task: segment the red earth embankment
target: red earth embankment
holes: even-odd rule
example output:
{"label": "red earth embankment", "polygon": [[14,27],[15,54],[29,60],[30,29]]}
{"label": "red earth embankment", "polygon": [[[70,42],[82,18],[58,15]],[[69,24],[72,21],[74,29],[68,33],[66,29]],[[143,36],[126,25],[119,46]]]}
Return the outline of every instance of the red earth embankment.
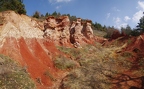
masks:
{"label": "red earth embankment", "polygon": [[[122,87],[122,89],[142,89],[144,88],[140,88],[144,86],[143,79],[143,71],[144,67],[143,63],[144,59],[144,35],[141,35],[136,37],[132,36],[121,36],[115,39],[111,39],[106,42],[105,42],[104,46],[106,46],[110,48],[114,48],[115,49],[114,52],[119,55],[123,57],[124,59],[123,61],[122,59],[122,64],[119,66],[117,66],[118,70],[125,70],[122,73],[118,74],[115,76],[116,81],[111,81],[115,83],[112,85],[114,85],[113,89],[120,89],[118,88]],[[120,66],[124,66],[123,65],[127,60],[126,66],[128,66],[127,69],[124,69]],[[120,64],[120,61],[116,61],[119,62]],[[119,59],[118,57],[117,59]]]}
{"label": "red earth embankment", "polygon": [[0,53],[9,56],[17,61],[23,66],[26,68],[32,78],[36,83],[38,88],[40,89],[44,89],[49,87],[53,87],[54,86],[53,83],[57,81],[56,80],[61,78],[64,72],[63,72],[59,70],[54,66],[52,58],[49,57],[53,55],[57,56],[56,55],[56,54],[60,54],[59,50],[57,50],[54,44],[50,42],[46,42],[48,41],[32,38],[34,39],[25,39],[23,38],[17,39],[10,37],[12,38],[7,38],[4,40],[3,41],[3,45],[1,46]]}

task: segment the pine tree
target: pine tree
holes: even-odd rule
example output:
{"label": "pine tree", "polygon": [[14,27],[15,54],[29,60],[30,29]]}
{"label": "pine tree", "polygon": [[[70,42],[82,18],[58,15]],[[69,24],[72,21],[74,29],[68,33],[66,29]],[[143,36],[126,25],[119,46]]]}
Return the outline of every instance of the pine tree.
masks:
{"label": "pine tree", "polygon": [[45,15],[45,17],[48,17],[49,15],[48,11]]}
{"label": "pine tree", "polygon": [[11,10],[15,11],[17,13],[22,14],[26,14],[25,5],[24,7],[23,0],[0,0],[0,13],[2,11]]}
{"label": "pine tree", "polygon": [[139,22],[137,26],[137,30],[141,32],[142,34],[144,31],[144,16],[140,18],[142,19],[139,20]]}
{"label": "pine tree", "polygon": [[40,16],[40,12],[36,11],[33,15],[32,17],[36,18],[40,18],[41,14]]}

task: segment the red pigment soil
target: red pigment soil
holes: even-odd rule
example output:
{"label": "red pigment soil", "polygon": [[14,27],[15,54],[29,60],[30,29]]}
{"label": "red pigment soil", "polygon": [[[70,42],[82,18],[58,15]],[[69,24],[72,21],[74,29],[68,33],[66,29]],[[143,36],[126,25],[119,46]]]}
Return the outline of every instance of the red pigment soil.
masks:
{"label": "red pigment soil", "polygon": [[54,43],[53,42],[45,41],[44,40],[43,45],[47,48],[45,49],[49,50],[52,54],[57,55],[55,54],[60,53],[60,51],[56,48]]}
{"label": "red pigment soil", "polygon": [[[130,69],[126,71],[125,70],[122,74],[116,75],[116,78],[115,79],[113,78],[114,81],[111,82],[114,82],[114,85],[112,89],[120,89],[118,88],[125,89],[144,89],[140,87],[144,86],[142,83],[144,80],[142,80],[142,78],[143,74],[139,73],[140,74],[135,74],[140,68],[140,67],[144,68],[144,66],[140,65],[139,64],[139,60],[142,58],[144,58],[144,35],[139,35],[141,36],[135,37],[125,36],[120,38],[119,37],[117,41],[119,42],[118,45],[122,44],[127,43],[127,46],[124,48],[123,48],[121,53],[123,53],[127,52],[132,54],[132,57],[127,58],[126,60],[128,60],[132,62],[133,63]],[[107,46],[112,45],[113,45],[114,41],[115,42],[114,38],[113,40],[107,41],[105,45]],[[131,87],[133,86],[137,88],[135,88]],[[122,70],[124,69],[120,69],[118,70]]]}
{"label": "red pigment soil", "polygon": [[[47,70],[47,66],[43,65],[44,64],[40,62],[42,61],[38,61],[40,60],[38,59],[33,55],[32,54],[28,48],[24,40],[25,39],[20,39],[19,42],[20,48],[20,52],[23,58],[28,66],[28,72],[31,73],[31,77],[35,79],[38,79],[38,81],[45,85],[50,86],[52,85],[52,81],[51,83],[50,79],[46,78],[48,79],[45,79],[45,81],[41,79],[46,71]],[[40,49],[35,49],[38,50]],[[39,53],[41,52],[40,50]]]}
{"label": "red pigment soil", "polygon": [[[132,43],[127,46],[126,50],[133,51],[134,51],[134,49],[138,49],[140,52],[144,53],[144,35],[140,35],[139,37],[136,37],[130,40],[132,40]],[[135,51],[136,51],[137,50],[135,50]]]}
{"label": "red pigment soil", "polygon": [[[4,42],[4,44],[0,49],[0,53],[11,57],[17,61],[23,66],[27,68],[27,70],[32,78],[35,82],[37,86],[38,89],[47,89],[48,87],[52,87],[56,80],[61,78],[64,73],[64,72],[57,69],[54,65],[52,59],[50,59],[49,54],[43,49],[46,48],[50,53],[59,54],[60,54],[59,50],[57,50],[53,43],[49,43],[45,41],[41,41],[39,42],[43,42],[40,44],[37,39],[28,39],[28,41],[27,41],[23,38],[21,38],[17,40],[14,38],[6,38]],[[43,48],[41,45],[41,44],[44,46]]]}
{"label": "red pigment soil", "polygon": [[25,65],[25,63],[21,56],[19,48],[19,46],[16,39],[12,37],[11,38],[7,38],[3,39],[4,44],[2,46],[0,49],[0,53],[11,57],[13,59],[17,61],[22,65]]}

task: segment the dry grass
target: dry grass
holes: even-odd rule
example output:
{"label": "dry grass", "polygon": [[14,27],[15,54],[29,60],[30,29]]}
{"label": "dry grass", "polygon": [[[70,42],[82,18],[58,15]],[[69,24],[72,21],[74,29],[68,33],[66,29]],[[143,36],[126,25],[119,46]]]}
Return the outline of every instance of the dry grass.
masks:
{"label": "dry grass", "polygon": [[95,36],[104,37],[107,33],[103,31],[93,30]]}
{"label": "dry grass", "polygon": [[73,60],[67,58],[63,56],[58,56],[60,57],[57,57],[54,61],[55,66],[60,69],[71,69],[76,67],[76,62]]}
{"label": "dry grass", "polygon": [[[118,46],[117,48],[116,46],[112,47],[103,47],[97,43],[96,44],[95,46],[91,45],[88,45],[80,49],[66,48],[58,48],[62,51],[67,54],[71,55],[73,59],[79,63],[80,67],[73,69],[63,80],[60,89],[111,89],[113,85],[112,81],[115,79],[117,79],[116,76],[121,74],[125,72],[124,71],[130,70],[132,66],[132,64],[130,61],[126,60],[127,56],[131,56],[128,54],[127,53],[124,57],[121,53],[117,53],[117,50],[121,48]],[[141,72],[139,72],[134,73],[137,74]],[[118,80],[116,81],[120,81],[122,80]],[[132,72],[133,73],[136,71]]]}
{"label": "dry grass", "polygon": [[30,78],[30,77],[27,72],[26,69],[22,68],[19,64],[15,62],[8,57],[3,55],[0,55],[0,88],[3,89],[34,89],[36,88],[34,83]]}

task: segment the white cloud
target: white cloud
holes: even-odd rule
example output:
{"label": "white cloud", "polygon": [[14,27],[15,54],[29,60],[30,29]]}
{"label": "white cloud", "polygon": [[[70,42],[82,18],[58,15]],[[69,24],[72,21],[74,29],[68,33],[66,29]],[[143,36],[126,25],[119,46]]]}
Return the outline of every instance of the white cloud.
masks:
{"label": "white cloud", "polygon": [[127,23],[128,20],[132,20],[131,19],[129,16],[125,16],[124,19]]}
{"label": "white cloud", "polygon": [[113,21],[117,24],[121,22],[121,18],[117,17],[112,19],[115,20]]}
{"label": "white cloud", "polygon": [[125,23],[117,23],[117,25],[116,23],[114,27],[120,29],[122,28],[120,27],[125,27],[129,24]]}
{"label": "white cloud", "polygon": [[72,0],[56,0],[56,2],[70,2]]}
{"label": "white cloud", "polygon": [[122,28],[120,27],[125,27],[129,24],[124,22],[123,22],[120,17],[115,17],[117,18],[113,18],[114,24],[115,24],[114,27],[120,29]]}
{"label": "white cloud", "polygon": [[117,17],[115,18],[114,16],[113,20],[115,25],[113,26],[119,29],[121,28],[121,18]]}
{"label": "white cloud", "polygon": [[143,12],[144,11],[140,10],[134,14],[132,18],[133,22],[138,23],[139,19],[143,16]]}
{"label": "white cloud", "polygon": [[56,10],[57,9],[61,8],[61,6],[56,6]]}
{"label": "white cloud", "polygon": [[118,12],[120,11],[117,7],[113,7],[112,10]]}
{"label": "white cloud", "polygon": [[143,11],[144,9],[144,1],[138,1],[138,6],[139,4],[138,8],[139,6]]}
{"label": "white cloud", "polygon": [[50,3],[56,3],[65,2],[69,2],[73,0],[49,0]]}
{"label": "white cloud", "polygon": [[143,16],[144,6],[144,1],[138,1],[137,4],[138,2],[138,6],[136,8],[139,10],[133,15],[132,20],[135,24],[139,22],[139,19]]}
{"label": "white cloud", "polygon": [[107,19],[110,17],[111,13],[107,13]]}
{"label": "white cloud", "polygon": [[129,24],[125,23],[123,23],[119,25],[121,26],[119,27],[125,27]]}
{"label": "white cloud", "polygon": [[51,3],[52,3],[53,0],[47,0]]}

